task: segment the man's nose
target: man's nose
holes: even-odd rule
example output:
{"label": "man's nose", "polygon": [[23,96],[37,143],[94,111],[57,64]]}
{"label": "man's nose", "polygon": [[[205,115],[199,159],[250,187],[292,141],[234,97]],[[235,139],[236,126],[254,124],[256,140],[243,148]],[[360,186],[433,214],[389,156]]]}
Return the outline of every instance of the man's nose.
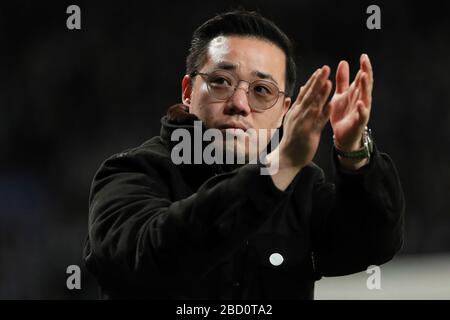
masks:
{"label": "man's nose", "polygon": [[231,97],[227,101],[226,105],[225,112],[229,114],[238,114],[243,116],[247,116],[251,111],[250,107],[249,107],[247,91],[248,91],[248,85],[242,84],[236,87]]}

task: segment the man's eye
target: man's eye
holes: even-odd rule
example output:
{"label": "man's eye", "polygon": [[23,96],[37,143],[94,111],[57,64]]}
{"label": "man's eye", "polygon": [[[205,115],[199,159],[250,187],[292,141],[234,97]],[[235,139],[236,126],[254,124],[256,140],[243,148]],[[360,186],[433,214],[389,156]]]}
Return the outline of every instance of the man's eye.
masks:
{"label": "man's eye", "polygon": [[210,80],[210,83],[215,86],[231,86],[231,81],[226,78],[222,77],[215,77]]}
{"label": "man's eye", "polygon": [[272,91],[268,87],[261,85],[259,85],[254,87],[254,92],[259,95],[268,95],[272,94]]}

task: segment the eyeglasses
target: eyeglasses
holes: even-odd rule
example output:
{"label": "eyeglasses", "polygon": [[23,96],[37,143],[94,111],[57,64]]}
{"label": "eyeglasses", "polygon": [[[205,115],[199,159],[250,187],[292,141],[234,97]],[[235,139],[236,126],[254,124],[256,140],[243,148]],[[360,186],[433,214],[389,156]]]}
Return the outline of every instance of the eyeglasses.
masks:
{"label": "eyeglasses", "polygon": [[246,91],[249,105],[252,110],[261,112],[272,108],[278,101],[280,94],[285,94],[285,92],[279,90],[279,88],[272,82],[264,80],[258,80],[251,82],[238,79],[233,73],[223,70],[216,70],[210,73],[202,73],[195,71],[191,73],[191,77],[194,77],[198,75],[202,77],[206,83],[209,94],[214,98],[220,100],[228,100],[234,93],[238,89],[246,90],[242,88],[238,88],[240,81],[247,82],[249,85]]}

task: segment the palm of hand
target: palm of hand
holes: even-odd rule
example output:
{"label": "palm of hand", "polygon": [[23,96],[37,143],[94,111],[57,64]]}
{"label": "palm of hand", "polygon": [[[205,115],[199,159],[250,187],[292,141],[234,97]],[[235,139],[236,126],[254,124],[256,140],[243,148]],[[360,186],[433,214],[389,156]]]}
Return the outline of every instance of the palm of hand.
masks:
{"label": "palm of hand", "polygon": [[371,99],[373,80],[372,68],[369,59],[366,55],[362,55],[360,60],[361,66],[353,82],[349,86],[349,67],[347,61],[342,61],[339,65],[336,74],[336,90],[330,102],[330,110],[331,108],[330,121],[334,135],[335,143],[344,149],[353,150],[360,147],[361,136],[368,122],[371,108]]}
{"label": "palm of hand", "polygon": [[335,93],[330,103],[331,110],[330,121],[336,141],[338,141],[340,145],[347,146],[352,144],[355,136],[359,136],[361,118],[357,108],[358,90],[353,87],[348,87],[350,88],[341,93]]}

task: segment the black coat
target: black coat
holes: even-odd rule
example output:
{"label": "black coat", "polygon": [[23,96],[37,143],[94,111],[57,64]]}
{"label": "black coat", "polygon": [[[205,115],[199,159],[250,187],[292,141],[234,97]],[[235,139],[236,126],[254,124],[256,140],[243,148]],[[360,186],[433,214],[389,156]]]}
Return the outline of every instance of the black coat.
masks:
{"label": "black coat", "polygon": [[[164,116],[160,136],[154,137],[138,147],[112,156],[101,165],[93,180],[90,199],[89,231],[84,253],[87,268],[98,280],[104,298],[249,299],[314,299],[314,282],[324,276],[340,276],[362,271],[371,265],[380,265],[390,260],[401,247],[403,242],[404,198],[398,175],[391,159],[376,148],[369,164],[356,172],[347,172],[339,167],[336,155],[333,151],[334,184],[326,183],[323,171],[313,163],[303,168],[285,192],[276,188],[270,176],[260,174],[261,164],[248,164],[234,170],[222,165],[174,165],[170,156],[173,145],[169,137],[173,129],[182,127],[192,131],[192,125],[171,123]],[[277,267],[269,259],[275,253],[284,259]]]}

